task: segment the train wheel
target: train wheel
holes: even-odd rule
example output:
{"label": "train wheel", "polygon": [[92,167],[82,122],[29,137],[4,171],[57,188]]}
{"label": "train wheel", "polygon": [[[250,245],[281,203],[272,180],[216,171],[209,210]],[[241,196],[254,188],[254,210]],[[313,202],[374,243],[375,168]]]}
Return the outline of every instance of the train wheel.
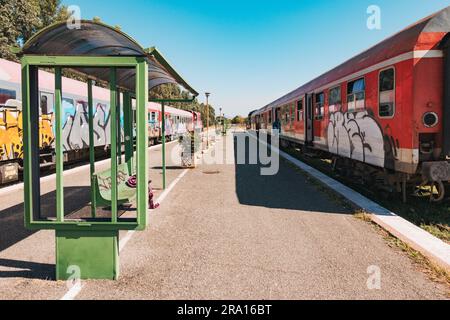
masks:
{"label": "train wheel", "polygon": [[443,182],[432,182],[430,185],[430,201],[434,203],[438,203],[443,201],[445,198],[445,193],[446,195],[445,188]]}

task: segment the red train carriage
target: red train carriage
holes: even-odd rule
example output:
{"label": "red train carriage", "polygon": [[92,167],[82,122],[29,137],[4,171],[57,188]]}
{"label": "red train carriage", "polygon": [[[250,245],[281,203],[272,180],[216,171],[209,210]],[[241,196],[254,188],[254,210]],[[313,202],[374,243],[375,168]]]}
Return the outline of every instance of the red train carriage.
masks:
{"label": "red train carriage", "polygon": [[369,179],[383,179],[386,184],[406,192],[406,185],[430,184],[438,190],[431,199],[438,202],[444,198],[446,184],[450,181],[450,98],[450,11],[449,7],[407,28],[355,57],[252,114],[252,128],[271,131],[273,127],[280,128],[280,136],[283,140],[332,154],[336,160],[345,163]]}

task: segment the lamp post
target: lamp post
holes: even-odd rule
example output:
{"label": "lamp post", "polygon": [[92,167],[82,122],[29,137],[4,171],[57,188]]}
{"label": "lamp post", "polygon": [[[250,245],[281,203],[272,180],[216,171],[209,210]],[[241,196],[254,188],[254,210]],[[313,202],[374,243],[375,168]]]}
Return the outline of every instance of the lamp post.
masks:
{"label": "lamp post", "polygon": [[205,93],[206,99],[206,113],[207,131],[206,135],[207,137],[207,148],[209,148],[209,99],[210,93],[208,92]]}
{"label": "lamp post", "polygon": [[225,115],[223,112],[222,119],[222,135],[225,136],[226,136],[226,126],[225,119]]}
{"label": "lamp post", "polygon": [[222,115],[222,108],[219,108],[219,115],[220,123],[221,125],[223,120]]}

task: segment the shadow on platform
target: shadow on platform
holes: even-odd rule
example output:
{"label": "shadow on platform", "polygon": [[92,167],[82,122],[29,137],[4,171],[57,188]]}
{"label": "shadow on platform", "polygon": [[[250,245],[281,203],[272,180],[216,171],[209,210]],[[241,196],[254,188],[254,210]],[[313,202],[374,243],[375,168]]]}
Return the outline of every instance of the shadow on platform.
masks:
{"label": "shadow on platform", "polygon": [[[246,133],[236,133],[234,136],[234,141],[236,168],[236,192],[240,203],[244,205],[277,209],[283,209],[336,214],[346,214],[350,213],[340,206],[321,190],[312,184],[311,180],[286,163],[282,158],[279,162],[279,170],[276,175],[268,176],[261,175],[262,164],[253,165],[249,164],[249,139],[254,139],[247,136],[245,140],[246,164],[238,164],[237,159],[237,135]],[[269,147],[267,153],[270,155]]]}
{"label": "shadow on platform", "polygon": [[[0,211],[0,252],[19,242],[37,232],[28,230],[24,226],[24,203],[19,204]],[[80,210],[90,203],[90,187],[64,187],[65,205],[65,216],[67,216],[74,212]],[[48,218],[52,218],[56,217],[56,191],[54,191],[41,196],[41,207],[42,217]]]}
{"label": "shadow on platform", "polygon": [[30,279],[51,280],[55,279],[55,264],[45,264],[32,262],[20,261],[5,259],[0,259],[0,268],[10,268],[15,270],[0,270],[0,278],[23,278]]}

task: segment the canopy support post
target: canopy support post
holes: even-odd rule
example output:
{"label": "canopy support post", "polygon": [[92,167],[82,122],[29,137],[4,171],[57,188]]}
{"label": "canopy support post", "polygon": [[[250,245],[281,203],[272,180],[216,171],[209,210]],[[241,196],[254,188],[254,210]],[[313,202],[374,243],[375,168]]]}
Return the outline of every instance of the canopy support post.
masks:
{"label": "canopy support post", "polygon": [[64,222],[64,200],[63,177],[63,164],[64,166],[62,139],[62,70],[60,67],[56,67],[55,70],[55,141],[56,163],[56,198],[57,222]]}
{"label": "canopy support post", "polygon": [[94,179],[95,171],[95,151],[94,128],[94,120],[93,122],[94,114],[93,97],[92,88],[93,82],[90,78],[88,81],[88,103],[89,135],[89,142],[90,164],[90,168],[91,186],[90,190],[91,196],[91,214],[92,218],[96,218],[96,199],[94,187],[95,187]]}
{"label": "canopy support post", "polygon": [[125,154],[125,163],[127,164],[129,175],[134,175],[133,164],[133,128],[132,109],[131,96],[128,91],[123,93],[123,101],[124,123],[124,132]]}
{"label": "canopy support post", "polygon": [[137,179],[138,183],[137,188],[137,200],[138,224],[141,226],[147,226],[147,215],[149,206],[148,189],[149,191],[148,184],[149,179],[148,168],[148,112],[147,108],[148,98],[148,67],[147,63],[144,59],[139,62],[136,68],[136,120],[137,124],[136,143],[137,175]]}
{"label": "canopy support post", "polygon": [[121,98],[120,92],[121,91],[117,90],[117,141],[118,159],[118,163],[121,164],[122,164],[122,141],[121,137],[122,133],[121,118],[121,101],[120,96]]}
{"label": "canopy support post", "polygon": [[110,70],[110,122],[111,135],[110,133],[111,141],[111,220],[114,224],[118,222],[118,178],[117,147],[117,96],[116,73],[116,68],[112,67]]}
{"label": "canopy support post", "polygon": [[41,210],[40,199],[40,184],[39,147],[39,105],[38,96],[39,92],[38,85],[38,67],[23,61],[22,68],[23,122],[24,165],[24,184],[25,188],[24,201],[24,208],[26,213],[25,220],[26,227],[30,227],[34,220],[39,219]]}
{"label": "canopy support post", "polygon": [[166,149],[166,139],[165,132],[166,134],[165,125],[165,119],[166,121],[165,114],[165,102],[163,101],[161,102],[162,118],[162,162],[163,186],[163,190],[167,189],[166,188],[166,155],[165,157]]}
{"label": "canopy support post", "polygon": [[153,99],[151,100],[152,102],[161,103],[162,117],[162,134],[161,132],[162,140],[162,161],[163,181],[163,188],[165,191],[166,187],[166,155],[165,157],[166,152],[165,121],[165,103],[191,103],[197,98],[195,97],[191,98],[193,99]]}

